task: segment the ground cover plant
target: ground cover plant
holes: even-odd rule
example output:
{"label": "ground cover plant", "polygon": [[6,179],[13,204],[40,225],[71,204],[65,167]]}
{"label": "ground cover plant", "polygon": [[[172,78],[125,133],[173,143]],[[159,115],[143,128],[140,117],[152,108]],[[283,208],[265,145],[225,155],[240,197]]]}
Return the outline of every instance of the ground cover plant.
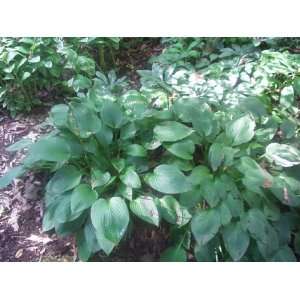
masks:
{"label": "ground cover plant", "polygon": [[[75,72],[66,84],[72,90],[67,102],[55,105],[51,108],[48,121],[53,127],[53,131],[36,141],[22,140],[8,147],[8,151],[19,151],[26,147],[28,153],[21,165],[12,169],[0,179],[0,188],[4,188],[16,177],[20,177],[29,170],[43,171],[50,175],[45,188],[43,226],[44,231],[54,230],[58,235],[75,235],[80,259],[86,261],[99,252],[109,255],[117,252],[120,244],[128,242],[137,226],[150,226],[153,230],[166,229],[167,246],[160,254],[160,261],[297,261],[300,249],[300,201],[299,178],[300,166],[299,133],[300,57],[296,52],[298,39],[254,38],[166,38],[161,41],[166,48],[161,54],[150,59],[148,69],[137,70],[140,77],[140,89],[132,89],[124,77],[120,79],[115,71],[108,71],[102,66],[97,72],[97,56],[107,44],[88,39],[60,40],[60,52],[66,58],[67,66]],[[97,53],[85,59],[78,58],[78,49],[85,55]],[[69,42],[80,46],[74,48],[63,44]],[[84,61],[77,69],[75,62]]]}

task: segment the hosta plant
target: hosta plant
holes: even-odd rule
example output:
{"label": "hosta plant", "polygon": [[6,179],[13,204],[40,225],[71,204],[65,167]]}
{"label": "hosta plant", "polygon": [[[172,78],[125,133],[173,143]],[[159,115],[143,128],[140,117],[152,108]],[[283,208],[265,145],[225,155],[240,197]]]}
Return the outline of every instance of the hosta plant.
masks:
{"label": "hosta plant", "polygon": [[[261,116],[252,111],[246,112],[241,109],[216,111],[209,105],[195,98],[178,98],[169,109],[160,110],[153,107],[145,96],[136,91],[130,91],[122,96],[114,98],[88,97],[78,99],[66,105],[62,104],[52,107],[50,118],[56,130],[28,147],[28,153],[22,165],[11,170],[0,180],[0,186],[5,187],[15,176],[20,176],[28,170],[46,170],[52,174],[45,189],[45,211],[42,225],[45,231],[54,230],[61,235],[75,234],[80,259],[87,260],[94,253],[101,251],[109,255],[125,237],[130,239],[130,229],[138,218],[154,227],[166,226],[173,232],[168,247],[161,255],[162,261],[186,261],[188,252],[199,261],[261,261],[296,260],[293,249],[299,250],[299,177],[300,153],[298,149],[298,134],[283,138],[271,133],[266,125],[272,117],[265,111]],[[14,152],[25,146],[20,142],[7,149]]]}

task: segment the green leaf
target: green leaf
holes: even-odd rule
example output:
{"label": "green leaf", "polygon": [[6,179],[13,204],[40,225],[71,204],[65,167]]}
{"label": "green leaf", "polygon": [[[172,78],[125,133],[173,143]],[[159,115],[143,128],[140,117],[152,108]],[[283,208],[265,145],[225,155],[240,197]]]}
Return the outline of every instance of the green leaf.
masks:
{"label": "green leaf", "polygon": [[163,262],[186,262],[187,260],[187,255],[185,250],[181,247],[176,246],[174,247],[170,247],[163,251],[160,257],[160,261]]}
{"label": "green leaf", "polygon": [[[98,234],[114,244],[118,244],[121,239],[124,235],[126,231],[129,221],[129,214],[127,206],[125,202],[122,198],[118,197],[113,197],[108,200],[102,199],[97,200],[93,205],[91,209],[91,217],[92,223],[96,230]],[[103,249],[103,245],[99,244]]]}
{"label": "green leaf", "polygon": [[288,108],[292,106],[294,101],[294,90],[292,86],[286,86],[288,87],[284,87],[281,91],[280,98],[280,103],[283,107]]}
{"label": "green leaf", "polygon": [[25,166],[21,166],[23,165],[12,168],[3,175],[0,179],[0,189],[2,189],[9,185],[13,180],[14,179],[23,175],[26,171],[24,167]]}
{"label": "green leaf", "polygon": [[67,126],[69,113],[69,108],[67,105],[63,104],[59,104],[52,107],[50,113],[50,117],[52,120],[53,124],[57,127],[63,127]]}
{"label": "green leaf", "polygon": [[160,165],[154,169],[153,174],[148,174],[145,179],[148,184],[154,189],[160,192],[168,194],[178,194],[186,192],[192,189],[192,186],[188,179],[176,166],[172,165]]}
{"label": "green leaf", "polygon": [[226,128],[226,134],[233,142],[233,146],[236,146],[250,141],[253,137],[254,136],[255,122],[250,115],[247,114],[231,122]]}
{"label": "green leaf", "polygon": [[103,173],[102,171],[98,169],[92,168],[91,171],[91,184],[92,188],[99,187],[104,185],[108,183],[111,178],[111,176],[109,172],[107,172]]}
{"label": "green leaf", "polygon": [[71,198],[71,209],[73,213],[77,213],[82,211],[92,206],[93,204],[97,199],[97,192],[93,190],[92,189],[89,185],[85,184],[80,184],[80,185],[76,187],[73,191]]}
{"label": "green leaf", "polygon": [[156,226],[159,226],[159,213],[155,203],[152,197],[146,196],[142,196],[130,202],[130,208],[133,213],[140,218],[145,221]]}
{"label": "green leaf", "polygon": [[31,143],[33,143],[31,139],[27,138],[24,138],[11,145],[6,148],[6,151],[13,152],[21,150],[28,147],[29,146],[33,144]]}
{"label": "green leaf", "polygon": [[25,165],[30,165],[34,163],[39,161],[60,162],[67,161],[70,157],[70,148],[67,142],[63,138],[57,137],[46,137],[48,138],[43,138],[38,141],[31,146],[29,153],[25,159],[24,162]]}
{"label": "green leaf", "polygon": [[191,217],[191,216],[187,209],[181,206],[180,204],[174,197],[170,196],[163,196],[165,197],[159,199],[159,203],[160,205],[159,209],[161,213],[163,218],[168,222],[175,225],[182,226],[186,224],[190,221]]}
{"label": "green leaf", "polygon": [[272,161],[273,161],[278,165],[285,167],[291,167],[295,165],[299,165],[300,163],[300,151],[292,146],[284,144],[272,143],[266,147],[266,157]]}
{"label": "green leaf", "polygon": [[193,169],[191,174],[189,177],[189,181],[194,185],[201,185],[204,181],[209,180],[213,178],[212,175],[209,170],[206,166],[198,166]]}
{"label": "green leaf", "polygon": [[81,173],[75,167],[71,165],[67,165],[58,170],[50,180],[47,185],[46,188],[47,192],[53,195],[61,194],[72,189],[78,185],[80,183],[81,179]]}
{"label": "green leaf", "polygon": [[186,160],[190,160],[193,159],[193,154],[195,150],[195,148],[194,143],[190,140],[186,140],[188,141],[182,141],[168,145],[164,145],[168,151],[178,157]]}
{"label": "green leaf", "polygon": [[244,231],[240,223],[233,223],[226,226],[223,231],[223,238],[226,250],[227,250],[234,261],[239,261],[243,256],[248,248],[250,241],[249,234],[245,231]]}
{"label": "green leaf", "polygon": [[109,101],[108,101],[104,103],[104,104],[101,111],[101,117],[104,123],[110,127],[115,128],[120,128],[122,125],[124,120],[123,115],[123,114],[119,105],[113,102]]}
{"label": "green leaf", "polygon": [[125,150],[126,150],[126,154],[130,156],[141,157],[145,157],[147,156],[147,152],[145,148],[143,146],[136,144],[130,144],[132,145],[128,145]]}
{"label": "green leaf", "polygon": [[199,245],[203,245],[210,241],[218,232],[221,225],[221,222],[219,214],[216,209],[212,209],[208,210],[204,210],[197,213],[193,216],[191,223],[191,229],[194,236],[196,240]]}
{"label": "green leaf", "polygon": [[264,242],[267,238],[267,228],[268,224],[264,214],[260,210],[256,208],[251,208],[248,212],[246,216],[246,226],[251,235],[255,240]]}
{"label": "green leaf", "polygon": [[221,165],[225,158],[225,154],[224,151],[225,145],[219,143],[215,143],[213,144],[212,144],[209,150],[209,160],[213,171],[216,171],[220,165]]}
{"label": "green leaf", "polygon": [[131,187],[136,189],[141,187],[141,183],[140,179],[138,175],[134,170],[132,167],[130,167],[126,169],[125,173],[120,176],[121,181],[127,186]]}
{"label": "green leaf", "polygon": [[130,122],[121,128],[120,134],[120,138],[123,140],[125,140],[129,139],[134,138],[137,131],[137,129],[134,123]]}
{"label": "green leaf", "polygon": [[79,103],[72,103],[71,110],[74,117],[75,123],[75,127],[74,129],[76,134],[83,138],[86,138],[93,134],[100,132],[102,128],[102,123],[100,119],[98,117],[95,112],[86,105]]}
{"label": "green leaf", "polygon": [[173,121],[166,121],[159,124],[161,125],[156,125],[154,128],[154,132],[156,139],[160,141],[161,142],[175,142],[181,140],[185,138],[193,133],[193,129],[190,128],[180,123]]}
{"label": "green leaf", "polygon": [[297,258],[295,256],[293,252],[288,246],[284,246],[273,256],[272,261],[277,262],[297,262]]}

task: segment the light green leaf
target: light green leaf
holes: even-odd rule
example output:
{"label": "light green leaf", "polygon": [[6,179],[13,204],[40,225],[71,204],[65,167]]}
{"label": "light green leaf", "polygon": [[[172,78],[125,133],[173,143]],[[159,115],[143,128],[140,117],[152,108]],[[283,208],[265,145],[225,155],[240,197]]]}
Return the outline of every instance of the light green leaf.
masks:
{"label": "light green leaf", "polygon": [[285,167],[291,167],[295,165],[299,165],[300,163],[300,151],[292,146],[284,144],[272,143],[266,147],[266,157],[272,161],[273,161],[278,165]]}
{"label": "light green leaf", "polygon": [[288,87],[284,87],[281,91],[280,99],[280,103],[283,107],[288,108],[292,106],[294,101],[294,90],[292,86],[286,86]]}
{"label": "light green leaf", "polygon": [[254,136],[255,122],[250,115],[247,114],[231,122],[226,128],[226,134],[233,142],[233,146],[236,146],[250,141],[253,137]]}
{"label": "light green leaf", "polygon": [[50,117],[52,120],[53,124],[57,127],[63,127],[67,126],[68,120],[69,111],[69,107],[67,105],[63,104],[59,104],[52,107],[50,113]]}
{"label": "light green leaf", "polygon": [[159,213],[155,203],[152,197],[146,196],[142,196],[130,202],[130,208],[133,213],[143,220],[147,222],[156,226],[159,226]]}
{"label": "light green leaf", "polygon": [[109,172],[106,172],[104,173],[100,170],[92,168],[91,173],[91,182],[92,188],[93,188],[97,187],[102,186],[108,183],[111,178],[111,176]]}
{"label": "light green leaf", "polygon": [[225,154],[224,151],[225,145],[219,143],[215,143],[213,144],[212,144],[209,150],[209,160],[213,171],[216,171],[220,165],[221,165],[225,158]]}
{"label": "light green leaf", "polygon": [[190,221],[191,217],[191,216],[187,209],[181,206],[180,204],[174,197],[170,196],[163,196],[165,197],[159,199],[160,206],[159,209],[161,213],[163,218],[168,222],[175,225],[182,226],[186,224]]}
{"label": "light green leaf", "polygon": [[145,157],[147,156],[147,152],[145,148],[143,146],[136,144],[130,144],[132,145],[128,145],[125,150],[126,150],[126,154],[131,156],[140,157]]}
{"label": "light green leaf", "polygon": [[71,209],[73,213],[77,213],[82,211],[92,206],[95,201],[97,200],[97,192],[93,190],[92,189],[89,185],[85,184],[81,184],[75,188],[72,193],[71,200]]}
{"label": "light green leaf", "polygon": [[160,192],[168,194],[178,194],[186,192],[192,189],[192,186],[188,179],[176,166],[172,165],[160,165],[154,169],[153,174],[148,174],[145,179],[148,184],[154,189]]}
{"label": "light green leaf", "polygon": [[125,173],[120,176],[121,181],[127,186],[131,187],[136,189],[141,187],[141,183],[140,179],[138,175],[134,170],[132,167],[130,167],[126,169]]}
{"label": "light green leaf", "polygon": [[188,141],[182,141],[168,145],[164,145],[168,151],[178,157],[186,160],[190,160],[193,159],[193,155],[195,148],[194,143],[190,140],[186,140]]}
{"label": "light green leaf", "polygon": [[159,124],[161,125],[156,125],[154,129],[154,133],[157,140],[161,142],[173,142],[181,140],[185,138],[193,133],[193,129],[190,128],[180,123],[173,121],[166,121]]}

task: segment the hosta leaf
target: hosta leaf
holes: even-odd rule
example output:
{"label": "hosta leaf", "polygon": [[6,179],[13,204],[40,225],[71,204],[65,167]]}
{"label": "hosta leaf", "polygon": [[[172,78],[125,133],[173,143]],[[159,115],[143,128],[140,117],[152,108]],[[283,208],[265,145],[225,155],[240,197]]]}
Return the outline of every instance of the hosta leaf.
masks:
{"label": "hosta leaf", "polygon": [[136,144],[130,144],[132,145],[128,145],[125,150],[126,150],[126,154],[132,156],[141,157],[145,157],[147,156],[147,152],[145,148],[143,146]]}
{"label": "hosta leaf", "polygon": [[194,236],[196,240],[199,245],[203,245],[210,241],[217,233],[218,232],[221,225],[221,222],[219,214],[216,209],[211,209],[209,210],[204,210],[197,213],[193,216],[191,223],[191,229]]}
{"label": "hosta leaf", "polygon": [[30,165],[36,162],[41,161],[58,162],[67,161],[70,157],[70,147],[68,143],[62,138],[58,137],[46,137],[48,138],[43,138],[38,141],[32,145],[31,145],[29,153],[25,159],[24,162],[25,165]]}
{"label": "hosta leaf", "polygon": [[57,127],[63,127],[67,125],[68,121],[69,112],[69,108],[67,105],[63,104],[59,104],[52,107],[50,112],[50,116],[54,125]]}
{"label": "hosta leaf", "polygon": [[267,228],[268,224],[264,214],[260,210],[256,208],[251,208],[248,212],[246,216],[246,224],[247,228],[251,235],[255,240],[262,241],[262,242],[266,240],[267,238]]}
{"label": "hosta leaf", "polygon": [[91,173],[91,182],[92,188],[93,188],[97,187],[102,186],[108,183],[111,178],[111,176],[109,172],[105,172],[105,173],[98,169],[92,168]]}
{"label": "hosta leaf", "polygon": [[297,260],[297,259],[294,254],[292,250],[287,246],[283,246],[282,248],[278,250],[276,254],[273,256],[272,261],[277,262],[296,262]]}
{"label": "hosta leaf", "polygon": [[101,131],[102,126],[102,122],[101,121],[98,117],[95,112],[86,105],[79,103],[72,103],[72,113],[76,124],[75,131],[75,132],[79,134],[80,137],[85,138],[89,137],[91,135]]}
{"label": "hosta leaf", "polygon": [[140,179],[138,175],[134,170],[134,169],[130,167],[126,169],[125,173],[120,176],[121,181],[127,186],[131,187],[132,188],[136,188],[136,189],[141,187],[141,183]]}
{"label": "hosta leaf", "polygon": [[25,166],[21,166],[23,165],[12,168],[3,175],[0,179],[0,189],[2,189],[9,185],[13,180],[14,179],[23,175],[26,171],[24,167]]}
{"label": "hosta leaf", "polygon": [[160,260],[162,262],[183,262],[187,261],[187,256],[186,252],[182,247],[178,246],[173,246],[175,247],[170,247],[161,253]]}
{"label": "hosta leaf", "polygon": [[75,167],[71,165],[68,165],[63,167],[56,172],[52,178],[51,178],[46,187],[47,192],[48,192],[53,195],[61,194],[76,187],[80,182],[82,174]]}
{"label": "hosta leaf", "polygon": [[247,114],[231,122],[226,128],[226,134],[233,142],[233,146],[235,146],[248,142],[253,138],[254,134],[255,125],[255,121]]}
{"label": "hosta leaf", "polygon": [[127,206],[125,202],[122,198],[118,197],[113,197],[108,200],[104,199],[100,199],[96,201],[93,205],[91,209],[91,217],[92,223],[98,233],[108,240],[117,245],[125,233],[129,222],[129,215]]}
{"label": "hosta leaf", "polygon": [[188,141],[182,141],[169,145],[165,145],[166,149],[171,153],[178,157],[186,160],[190,160],[193,158],[193,154],[195,149],[194,143],[190,140],[186,140]]}
{"label": "hosta leaf", "polygon": [[21,150],[28,147],[28,146],[32,145],[33,141],[31,139],[27,138],[24,138],[11,145],[6,148],[6,151],[12,152]]}
{"label": "hosta leaf", "polygon": [[201,185],[204,181],[209,180],[213,178],[212,175],[209,170],[206,166],[198,166],[193,169],[191,174],[189,177],[190,182],[194,185]]}
{"label": "hosta leaf", "polygon": [[176,166],[172,165],[160,165],[154,169],[153,173],[148,175],[145,179],[148,184],[154,189],[160,192],[168,194],[178,194],[186,192],[192,189],[192,186],[188,179]]}
{"label": "hosta leaf", "polygon": [[122,127],[120,133],[120,137],[123,141],[124,140],[130,139],[134,137],[137,131],[137,129],[134,123],[131,122]]}
{"label": "hosta leaf", "polygon": [[100,250],[101,248],[98,243],[96,236],[94,227],[93,226],[90,221],[85,224],[85,225],[83,229],[76,234],[76,242],[78,250],[78,255],[80,260],[83,261],[88,261],[88,260],[92,254]]}
{"label": "hosta leaf", "polygon": [[286,86],[288,87],[284,87],[281,91],[280,99],[280,103],[283,107],[287,108],[291,107],[294,101],[294,90],[292,86]]}
{"label": "hosta leaf", "polygon": [[238,261],[242,258],[246,251],[249,245],[250,241],[249,234],[245,231],[244,231],[240,223],[233,223],[226,226],[223,231],[223,238],[226,249],[227,250],[234,261]]}
{"label": "hosta leaf", "polygon": [[190,128],[180,123],[173,121],[165,121],[160,124],[155,126],[154,130],[155,138],[161,142],[173,142],[181,140],[185,138],[193,133],[193,129]]}
{"label": "hosta leaf", "polygon": [[101,117],[104,123],[108,126],[114,128],[120,128],[124,120],[123,114],[121,109],[119,105],[113,102],[109,101],[108,101],[104,103],[104,104],[101,111]]}
{"label": "hosta leaf", "polygon": [[159,226],[159,213],[155,203],[152,197],[144,196],[142,196],[130,202],[130,208],[133,213],[140,218],[145,221],[156,226]]}
{"label": "hosta leaf", "polygon": [[223,145],[219,143],[216,143],[212,144],[209,150],[209,160],[213,171],[216,171],[220,165],[221,165],[225,158],[225,154],[224,151],[225,145]]}
{"label": "hosta leaf", "polygon": [[174,197],[170,196],[166,196],[158,200],[160,205],[159,209],[163,218],[168,222],[175,225],[182,226],[186,224],[190,221],[191,217],[191,216],[187,209],[181,206],[180,204]]}
{"label": "hosta leaf", "polygon": [[75,188],[72,194],[71,199],[71,209],[73,213],[77,213],[86,209],[92,206],[93,204],[97,199],[97,195],[96,191],[92,190],[92,189],[89,185],[85,184],[81,184]]}
{"label": "hosta leaf", "polygon": [[292,167],[292,166],[300,164],[300,151],[292,146],[284,144],[272,143],[273,144],[269,144],[266,148],[266,157],[273,161],[278,165],[285,167]]}

